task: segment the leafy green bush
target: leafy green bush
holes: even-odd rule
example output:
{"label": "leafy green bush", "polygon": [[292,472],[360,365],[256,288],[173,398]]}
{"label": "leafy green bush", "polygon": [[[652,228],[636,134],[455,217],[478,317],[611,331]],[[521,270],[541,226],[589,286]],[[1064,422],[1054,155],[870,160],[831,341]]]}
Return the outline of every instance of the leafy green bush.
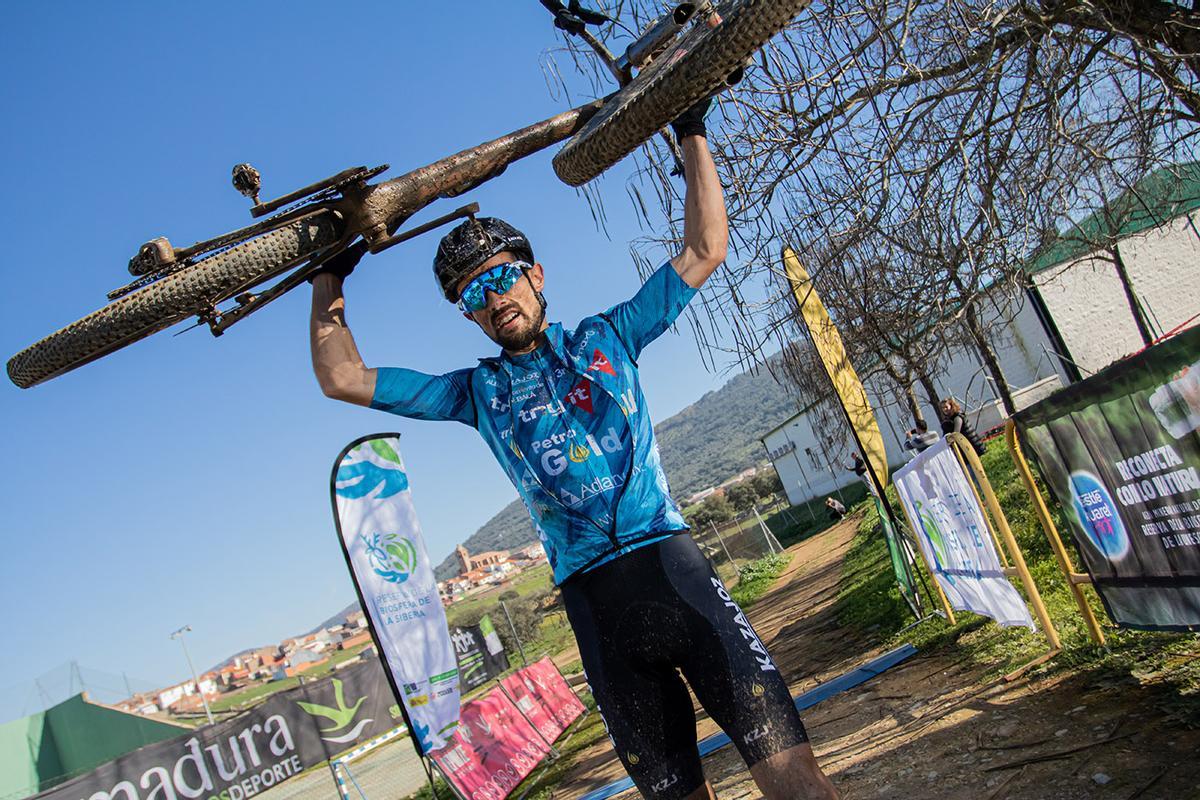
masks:
{"label": "leafy green bush", "polygon": [[752,605],[764,595],[774,581],[786,568],[792,556],[786,553],[776,553],[767,555],[750,563],[741,569],[738,581],[730,591],[731,597],[744,609]]}
{"label": "leafy green bush", "polygon": [[758,472],[751,480],[751,483],[759,497],[763,499],[769,498],[783,491],[784,487],[778,475],[774,469],[769,469]]}
{"label": "leafy green bush", "polygon": [[735,511],[739,513],[750,510],[756,503],[758,499],[758,494],[750,481],[744,481],[728,488],[725,493],[726,498]]}

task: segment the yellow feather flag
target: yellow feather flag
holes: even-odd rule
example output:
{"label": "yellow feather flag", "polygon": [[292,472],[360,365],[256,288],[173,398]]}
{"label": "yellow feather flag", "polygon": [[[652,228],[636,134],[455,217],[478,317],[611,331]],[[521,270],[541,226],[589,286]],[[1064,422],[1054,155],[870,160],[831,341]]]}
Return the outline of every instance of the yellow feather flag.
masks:
{"label": "yellow feather flag", "polygon": [[815,346],[867,458],[882,487],[888,483],[888,467],[882,435],[863,385],[848,357],[840,333],[830,317],[809,275],[802,265],[796,252],[786,246],[783,250],[784,266],[802,315]]}

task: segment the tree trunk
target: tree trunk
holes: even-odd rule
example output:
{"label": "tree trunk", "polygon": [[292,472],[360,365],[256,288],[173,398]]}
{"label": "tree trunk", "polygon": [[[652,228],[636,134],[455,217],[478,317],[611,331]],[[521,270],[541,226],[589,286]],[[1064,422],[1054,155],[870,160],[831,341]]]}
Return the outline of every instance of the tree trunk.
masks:
{"label": "tree trunk", "polygon": [[1144,346],[1150,346],[1154,341],[1155,337],[1139,300],[1136,294],[1124,262],[1117,244],[1113,244],[1110,250],[1122,288],[1139,334]]}
{"label": "tree trunk", "polygon": [[925,393],[927,401],[931,407],[937,410],[939,403],[939,399],[936,387],[931,377],[923,370],[916,370],[918,379]]}
{"label": "tree trunk", "polygon": [[896,364],[891,361],[887,354],[875,348],[875,353],[888,376],[896,386],[903,390],[910,413],[915,421],[924,419],[912,389],[911,375],[902,375]]}
{"label": "tree trunk", "polygon": [[1008,416],[1014,415],[1017,410],[1001,368],[984,334],[975,308],[974,303],[967,303],[965,317],[968,330],[974,342],[985,367],[992,377],[997,392]]}
{"label": "tree trunk", "polygon": [[915,422],[925,422],[924,416],[913,388],[912,382],[909,381],[904,384],[906,397],[911,413]]}

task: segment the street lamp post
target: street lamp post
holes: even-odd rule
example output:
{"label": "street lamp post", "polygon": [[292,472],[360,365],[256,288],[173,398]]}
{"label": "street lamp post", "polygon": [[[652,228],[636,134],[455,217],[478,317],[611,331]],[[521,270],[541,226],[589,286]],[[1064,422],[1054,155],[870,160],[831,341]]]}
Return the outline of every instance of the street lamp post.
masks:
{"label": "street lamp post", "polygon": [[213,716],[199,681],[184,639],[183,634],[192,630],[188,624],[170,634],[169,638],[179,640],[183,649],[190,671],[199,694],[207,717],[208,723],[211,725],[214,721]]}

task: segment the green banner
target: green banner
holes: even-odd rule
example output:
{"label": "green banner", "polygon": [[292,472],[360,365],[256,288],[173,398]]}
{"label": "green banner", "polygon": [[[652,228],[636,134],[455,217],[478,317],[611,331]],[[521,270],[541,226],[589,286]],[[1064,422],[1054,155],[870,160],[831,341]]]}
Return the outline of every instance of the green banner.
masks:
{"label": "green banner", "polygon": [[1143,629],[1200,630],[1200,328],[1193,328],[1061,391],[1016,415],[1019,432],[1063,511],[1084,566],[1090,574],[1110,617],[1120,626]]}
{"label": "green banner", "polygon": [[912,580],[900,538],[901,534],[894,529],[879,497],[872,494],[885,537],[890,558],[897,583],[903,598],[918,619],[921,617],[920,610],[920,600]]}

